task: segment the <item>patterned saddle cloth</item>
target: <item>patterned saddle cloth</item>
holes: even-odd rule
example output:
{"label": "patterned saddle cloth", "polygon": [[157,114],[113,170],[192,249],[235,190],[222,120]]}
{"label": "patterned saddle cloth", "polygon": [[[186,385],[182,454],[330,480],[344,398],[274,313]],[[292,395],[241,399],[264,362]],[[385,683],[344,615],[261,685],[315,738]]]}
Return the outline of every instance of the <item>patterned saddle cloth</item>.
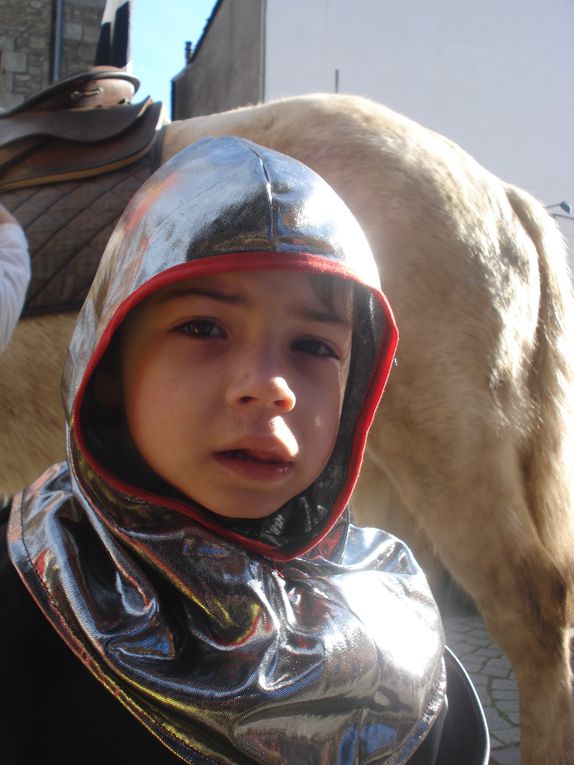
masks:
{"label": "patterned saddle cloth", "polygon": [[79,308],[86,295],[109,237],[119,217],[135,192],[160,164],[162,139],[158,137],[150,151],[135,163],[111,172],[81,179],[35,186],[27,186],[2,193],[0,200],[25,229],[31,254],[32,276],[26,298],[23,316],[46,313],[56,313]]}

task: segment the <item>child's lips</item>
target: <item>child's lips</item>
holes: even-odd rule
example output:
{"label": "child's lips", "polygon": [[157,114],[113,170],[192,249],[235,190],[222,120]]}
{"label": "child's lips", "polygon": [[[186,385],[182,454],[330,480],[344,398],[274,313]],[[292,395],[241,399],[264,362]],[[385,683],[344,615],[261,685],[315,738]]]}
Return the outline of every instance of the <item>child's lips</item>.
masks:
{"label": "child's lips", "polygon": [[280,450],[269,450],[253,448],[235,448],[213,453],[217,463],[229,474],[241,479],[270,482],[282,480],[292,472],[294,464],[292,460]]}

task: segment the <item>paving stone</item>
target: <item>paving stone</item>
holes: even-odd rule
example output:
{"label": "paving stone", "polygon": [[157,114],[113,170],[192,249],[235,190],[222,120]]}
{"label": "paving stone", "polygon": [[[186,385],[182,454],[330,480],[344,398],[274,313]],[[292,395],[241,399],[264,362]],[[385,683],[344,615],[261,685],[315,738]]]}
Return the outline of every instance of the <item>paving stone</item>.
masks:
{"label": "paving stone", "polygon": [[[491,672],[489,673],[484,670],[484,666],[485,662],[479,658],[469,655],[459,657],[465,668],[471,675],[474,673],[482,673],[488,676],[494,674]],[[507,673],[505,672],[503,676],[506,677]],[[494,671],[496,672],[496,668]]]}
{"label": "paving stone", "polygon": [[502,655],[499,650],[497,656],[491,658],[489,663],[493,665],[503,666],[510,670],[511,670],[511,666],[510,661],[505,657],[507,656]]}
{"label": "paving stone", "polygon": [[502,749],[491,752],[490,765],[520,765],[520,753],[518,748],[514,747]]}
{"label": "paving stone", "polygon": [[519,731],[516,727],[508,727],[499,729],[498,729],[492,733],[492,737],[495,738],[507,746],[513,745],[519,747],[520,739]]}
{"label": "paving stone", "polygon": [[496,699],[495,702],[496,708],[504,714],[518,716],[519,711],[518,707],[518,703],[517,699],[506,699],[502,700]]}
{"label": "paving stone", "polygon": [[475,649],[481,649],[476,651],[479,653],[483,651],[491,652],[486,655],[496,656],[500,655],[500,651],[490,647],[490,641],[485,637],[478,635],[470,634],[466,640],[467,644]]}
{"label": "paving stone", "polygon": [[516,689],[516,682],[513,676],[512,678],[506,679],[497,678],[492,680],[492,686],[493,690],[507,690]]}
{"label": "paving stone", "polygon": [[516,700],[517,696],[516,695],[516,689],[515,688],[511,689],[492,689],[492,696],[498,701],[502,701],[510,699]]}
{"label": "paving stone", "polygon": [[502,709],[501,712],[502,716],[506,719],[508,724],[515,727],[519,729],[519,715],[518,711],[506,710]]}
{"label": "paving stone", "polygon": [[495,708],[491,707],[486,707],[484,711],[489,730],[494,734],[498,735],[498,731],[503,732],[509,728],[509,724],[507,720],[503,718]]}
{"label": "paving stone", "polygon": [[475,653],[480,656],[487,658],[492,658],[500,656],[500,650],[491,646],[489,643],[485,646],[478,647]]}
{"label": "paving stone", "polygon": [[502,679],[508,679],[511,672],[510,667],[499,663],[492,663],[497,660],[494,660],[478,666],[477,669],[481,670],[483,673],[490,677]]}

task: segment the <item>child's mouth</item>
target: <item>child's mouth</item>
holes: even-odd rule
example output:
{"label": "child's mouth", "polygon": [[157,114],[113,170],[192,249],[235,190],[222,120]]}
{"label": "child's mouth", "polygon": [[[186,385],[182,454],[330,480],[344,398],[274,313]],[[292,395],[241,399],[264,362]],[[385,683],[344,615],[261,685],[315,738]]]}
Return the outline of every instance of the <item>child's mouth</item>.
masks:
{"label": "child's mouth", "polygon": [[253,450],[237,449],[235,450],[230,450],[219,453],[226,458],[233,459],[243,460],[266,464],[288,464],[286,461],[267,453]]}
{"label": "child's mouth", "polygon": [[215,453],[216,460],[228,473],[232,473],[235,477],[251,480],[262,480],[266,481],[282,479],[292,471],[293,461],[283,459],[278,455],[270,452],[254,449],[232,449]]}

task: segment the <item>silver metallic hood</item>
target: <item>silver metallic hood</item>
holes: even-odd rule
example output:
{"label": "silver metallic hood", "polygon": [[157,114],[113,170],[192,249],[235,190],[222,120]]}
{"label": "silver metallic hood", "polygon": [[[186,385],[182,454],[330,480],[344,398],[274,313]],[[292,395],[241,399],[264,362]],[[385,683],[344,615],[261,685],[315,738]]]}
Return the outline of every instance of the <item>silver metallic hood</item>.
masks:
{"label": "silver metallic hood", "polygon": [[[274,267],[329,271],[354,279],[380,292],[379,275],[367,241],[355,218],[335,192],[310,169],[293,159],[238,138],[202,139],[181,152],[160,168],[135,196],[112,235],[75,332],[65,376],[64,401],[69,419],[86,368],[106,330],[117,325],[134,305],[160,286],[154,280],[160,275],[168,282],[215,270],[256,269],[266,260],[261,255],[273,253]],[[213,259],[233,254],[241,255],[226,266]],[[185,275],[181,272],[164,273],[174,268],[185,268]]]}

